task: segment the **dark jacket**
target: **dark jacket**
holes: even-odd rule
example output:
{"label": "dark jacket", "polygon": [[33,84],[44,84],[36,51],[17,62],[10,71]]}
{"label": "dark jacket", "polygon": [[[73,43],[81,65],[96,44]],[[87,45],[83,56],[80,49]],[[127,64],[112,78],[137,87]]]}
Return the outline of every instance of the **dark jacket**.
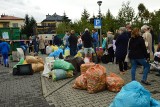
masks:
{"label": "dark jacket", "polygon": [[76,36],[73,34],[71,34],[68,39],[69,43],[69,46],[72,47],[77,47],[77,44],[78,40],[77,36]]}
{"label": "dark jacket", "polygon": [[1,42],[0,45],[0,50],[2,54],[8,54],[10,50],[10,45],[6,42]]}
{"label": "dark jacket", "polygon": [[53,44],[59,46],[60,46],[61,42],[60,38],[56,35],[57,36],[54,36]]}
{"label": "dark jacket", "polygon": [[143,37],[139,36],[136,38],[132,38],[130,39],[129,48],[129,58],[132,59],[142,59],[147,57],[147,51]]}
{"label": "dark jacket", "polygon": [[92,47],[92,43],[93,39],[90,34],[89,31],[88,31],[84,32],[84,33],[81,38],[82,38],[83,43],[84,47],[84,48],[88,48]]}
{"label": "dark jacket", "polygon": [[117,60],[125,58],[125,57],[127,53],[127,48],[129,37],[127,33],[128,32],[124,32],[118,36],[115,44],[116,46],[116,53],[115,53]]}

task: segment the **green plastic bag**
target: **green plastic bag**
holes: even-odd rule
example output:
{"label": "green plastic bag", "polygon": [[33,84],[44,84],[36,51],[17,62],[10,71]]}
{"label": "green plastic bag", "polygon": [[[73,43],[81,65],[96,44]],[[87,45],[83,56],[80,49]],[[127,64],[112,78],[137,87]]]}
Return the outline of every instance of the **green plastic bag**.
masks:
{"label": "green plastic bag", "polygon": [[74,66],[70,63],[63,60],[55,60],[53,67],[53,69],[62,69],[66,71],[71,70],[75,70]]}
{"label": "green plastic bag", "polygon": [[56,70],[52,70],[50,73],[50,74],[52,77],[53,81],[55,81],[67,78],[67,72],[65,70],[61,69],[54,69]]}
{"label": "green plastic bag", "polygon": [[12,68],[17,68],[17,65],[22,65],[24,61],[24,58],[19,59],[21,60]]}

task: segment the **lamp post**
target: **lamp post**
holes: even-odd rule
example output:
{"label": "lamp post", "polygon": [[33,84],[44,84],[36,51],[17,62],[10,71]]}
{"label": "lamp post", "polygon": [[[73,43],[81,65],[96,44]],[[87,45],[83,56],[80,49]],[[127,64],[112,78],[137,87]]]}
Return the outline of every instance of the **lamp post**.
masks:
{"label": "lamp post", "polygon": [[[101,10],[100,7],[102,3],[102,1],[99,1],[97,3],[99,5],[99,18],[101,20]],[[100,28],[100,47],[102,45],[102,36],[101,35],[102,35],[102,27]],[[102,23],[102,21],[101,22]],[[103,26],[101,25],[101,26]]]}

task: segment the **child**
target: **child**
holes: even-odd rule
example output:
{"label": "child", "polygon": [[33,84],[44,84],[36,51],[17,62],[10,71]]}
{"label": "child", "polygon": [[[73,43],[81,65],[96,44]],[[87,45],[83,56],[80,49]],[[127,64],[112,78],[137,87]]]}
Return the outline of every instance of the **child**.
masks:
{"label": "child", "polygon": [[[10,50],[10,48],[8,47],[10,47],[8,43],[4,41],[6,40],[2,39],[2,42],[0,44],[0,49],[2,54],[5,67],[9,67],[8,58],[8,54]],[[2,47],[3,47],[3,48],[2,49]]]}

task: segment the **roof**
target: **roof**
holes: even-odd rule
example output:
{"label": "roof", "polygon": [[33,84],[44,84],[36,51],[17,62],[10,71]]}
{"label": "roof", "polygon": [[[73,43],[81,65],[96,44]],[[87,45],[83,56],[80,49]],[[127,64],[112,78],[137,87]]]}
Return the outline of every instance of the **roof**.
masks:
{"label": "roof", "polygon": [[26,19],[22,18],[11,16],[6,16],[8,15],[1,17],[0,16],[0,20],[24,20]]}
{"label": "roof", "polygon": [[52,15],[48,15],[48,17],[41,22],[48,21],[62,21],[63,20],[63,16],[57,15],[56,13]]}

